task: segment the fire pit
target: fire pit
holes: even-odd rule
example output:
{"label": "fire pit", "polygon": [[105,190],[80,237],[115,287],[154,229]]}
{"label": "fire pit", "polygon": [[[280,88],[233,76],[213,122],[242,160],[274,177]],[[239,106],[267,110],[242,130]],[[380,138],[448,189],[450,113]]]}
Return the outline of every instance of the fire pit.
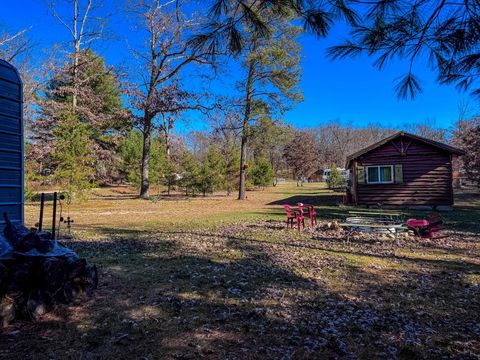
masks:
{"label": "fire pit", "polygon": [[404,225],[400,222],[395,220],[379,218],[363,217],[349,217],[345,219],[347,223],[342,225],[348,225],[351,229],[355,231],[368,232],[372,232],[384,234],[394,234],[399,231],[404,231]]}
{"label": "fire pit", "polygon": [[383,218],[363,217],[349,217],[346,219],[346,223],[340,224],[338,225],[345,229],[347,233],[347,240],[348,242],[354,232],[363,232],[379,234],[385,234],[394,237],[398,240],[397,234],[401,233],[405,233],[408,229],[401,221],[397,220]]}

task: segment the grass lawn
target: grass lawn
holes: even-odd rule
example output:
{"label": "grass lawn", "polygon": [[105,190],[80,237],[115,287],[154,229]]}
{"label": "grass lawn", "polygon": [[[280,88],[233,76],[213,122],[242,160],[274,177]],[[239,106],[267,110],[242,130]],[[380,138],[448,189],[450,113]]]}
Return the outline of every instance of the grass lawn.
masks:
{"label": "grass lawn", "polygon": [[[136,199],[133,193],[123,188],[98,189],[90,202],[71,206],[70,215],[74,220],[73,239],[65,241],[80,254],[99,267],[100,285],[94,297],[78,304],[59,307],[36,323],[20,322],[0,331],[0,359],[291,359],[358,358],[412,359],[439,358],[480,359],[480,196],[474,193],[460,194],[456,211],[447,215],[448,237],[438,240],[403,238],[398,240],[371,234],[357,234],[347,243],[343,230],[329,230],[325,225],[328,220],[344,217],[347,209],[336,206],[342,197],[313,183],[298,189],[295,184],[287,183],[262,191],[249,192],[247,201],[236,201],[234,197],[218,196],[188,199],[179,196],[148,201]],[[316,228],[308,228],[300,234],[284,228],[282,205],[299,201],[317,204],[320,221]],[[38,203],[26,208],[27,225],[35,223],[38,215]]]}

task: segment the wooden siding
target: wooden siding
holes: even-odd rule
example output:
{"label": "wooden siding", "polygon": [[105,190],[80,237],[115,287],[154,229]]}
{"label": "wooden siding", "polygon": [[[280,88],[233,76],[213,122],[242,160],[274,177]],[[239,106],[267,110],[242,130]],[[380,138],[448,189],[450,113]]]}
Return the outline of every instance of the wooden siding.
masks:
{"label": "wooden siding", "polygon": [[10,65],[0,59],[0,234],[2,234],[4,225],[3,213],[7,212],[11,220],[18,223],[23,223],[23,139],[22,96],[22,88],[21,81],[15,69]]}
{"label": "wooden siding", "polygon": [[[394,205],[451,205],[453,201],[451,174],[452,174],[451,154],[446,151],[415,140],[397,138],[365,154],[354,161],[360,166],[381,165],[403,165],[403,183],[395,184],[356,184],[354,198],[359,205],[370,205],[379,204]],[[402,155],[400,151],[402,144],[402,140],[404,149],[408,143],[407,152]]]}

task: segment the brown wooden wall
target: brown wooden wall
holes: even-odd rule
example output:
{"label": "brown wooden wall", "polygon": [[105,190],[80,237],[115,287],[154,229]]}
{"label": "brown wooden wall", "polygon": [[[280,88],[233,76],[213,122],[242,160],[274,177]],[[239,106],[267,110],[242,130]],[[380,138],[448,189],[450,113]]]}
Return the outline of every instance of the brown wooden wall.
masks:
{"label": "brown wooden wall", "polygon": [[[377,203],[395,205],[453,205],[452,174],[451,154],[443,150],[416,140],[403,139],[404,146],[410,142],[405,156],[398,151],[401,147],[399,137],[389,142],[356,159],[357,165],[363,166],[376,165],[396,165],[401,164],[403,168],[403,183],[397,184],[356,184],[354,199],[359,205],[372,205]],[[398,146],[396,148],[392,142]]]}

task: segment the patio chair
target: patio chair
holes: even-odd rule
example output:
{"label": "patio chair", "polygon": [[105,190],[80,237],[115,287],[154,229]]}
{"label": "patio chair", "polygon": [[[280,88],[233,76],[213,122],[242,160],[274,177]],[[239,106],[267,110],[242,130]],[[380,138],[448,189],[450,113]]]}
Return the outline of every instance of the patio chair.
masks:
{"label": "patio chair", "polygon": [[317,214],[315,210],[313,205],[309,204],[305,204],[300,202],[296,204],[298,205],[297,206],[303,210],[304,208],[310,219],[310,222],[311,226],[316,225],[317,223],[317,218],[316,216]]}
{"label": "patio chair", "polygon": [[300,233],[300,224],[302,224],[304,228],[305,227],[304,222],[304,216],[303,211],[301,208],[297,210],[297,209],[292,208],[294,207],[288,205],[284,205],[284,208],[286,212],[287,216],[287,230],[289,227],[293,229],[294,220],[296,221],[298,230]]}
{"label": "patio chair", "polygon": [[435,236],[434,234],[446,229],[445,228],[443,221],[441,217],[437,215],[432,215],[424,219],[408,219],[407,224],[408,228],[414,232],[416,236],[424,238],[437,239],[444,238],[447,236]]}

